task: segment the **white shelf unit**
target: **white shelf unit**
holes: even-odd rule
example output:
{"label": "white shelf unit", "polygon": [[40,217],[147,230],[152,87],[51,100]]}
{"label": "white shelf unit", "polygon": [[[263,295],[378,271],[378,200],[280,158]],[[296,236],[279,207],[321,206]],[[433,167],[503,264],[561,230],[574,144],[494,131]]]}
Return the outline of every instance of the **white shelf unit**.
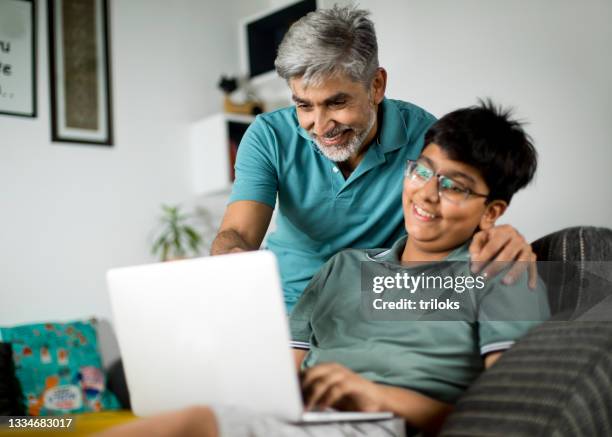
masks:
{"label": "white shelf unit", "polygon": [[193,190],[196,195],[209,194],[228,189],[232,182],[233,162],[231,162],[232,149],[236,150],[241,137],[255,117],[252,116],[222,113],[218,113],[194,123],[191,129],[190,148]]}

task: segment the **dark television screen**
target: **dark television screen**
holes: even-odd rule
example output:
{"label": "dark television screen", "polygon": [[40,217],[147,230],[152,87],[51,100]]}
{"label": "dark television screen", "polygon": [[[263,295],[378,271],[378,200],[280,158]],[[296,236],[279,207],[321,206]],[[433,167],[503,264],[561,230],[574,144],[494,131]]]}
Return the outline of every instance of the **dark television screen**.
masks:
{"label": "dark television screen", "polygon": [[303,0],[248,24],[246,29],[249,58],[249,76],[252,77],[274,70],[274,61],[276,57],[278,47],[289,27],[296,21],[308,13],[316,10],[316,0]]}

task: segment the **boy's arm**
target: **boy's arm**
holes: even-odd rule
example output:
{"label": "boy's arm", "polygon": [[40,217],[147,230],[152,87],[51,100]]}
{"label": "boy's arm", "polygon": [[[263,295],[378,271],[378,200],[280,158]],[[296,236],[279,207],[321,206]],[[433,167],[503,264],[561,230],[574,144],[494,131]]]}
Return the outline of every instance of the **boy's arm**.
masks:
{"label": "boy's arm", "polygon": [[[454,409],[453,405],[443,402],[409,389],[393,386],[378,384],[366,379],[349,369],[337,363],[323,363],[309,369],[304,373],[302,387],[306,397],[306,409],[335,407],[341,409],[363,411],[389,411],[401,417],[412,426],[433,434],[438,432],[446,417]],[[491,367],[497,359],[501,356],[502,352],[493,352],[485,355],[485,369]],[[306,352],[295,350],[296,362],[299,357],[303,358]]]}
{"label": "boy's arm", "polygon": [[494,279],[488,283],[488,288],[479,303],[478,312],[478,334],[480,350],[487,368],[491,367],[499,358],[503,352],[512,347],[512,345],[532,328],[548,318],[550,314],[546,287],[539,277],[534,291],[529,288],[527,274],[523,274],[515,284],[509,286],[501,284],[499,279]]}
{"label": "boy's arm", "polygon": [[297,371],[300,372],[301,370],[301,366],[302,362],[308,351],[303,349],[292,349],[295,362]]}
{"label": "boy's arm", "polygon": [[[384,393],[383,398],[386,404],[383,410],[392,412],[405,418],[412,425],[429,433],[436,434],[441,427],[446,417],[453,410],[454,406],[434,399],[416,392],[398,387],[388,386],[381,386]],[[495,352],[485,355],[485,369],[490,368],[501,356],[503,352]]]}
{"label": "boy's arm", "polygon": [[306,401],[306,409],[322,409],[333,407],[341,410],[370,412],[389,411],[402,418],[412,426],[430,433],[434,433],[439,429],[445,418],[452,410],[453,406],[408,389],[374,383],[349,369],[337,363],[323,363],[315,366],[307,370],[303,375],[302,386]]}
{"label": "boy's arm", "polygon": [[323,265],[321,269],[317,272],[306,287],[300,298],[294,308],[289,318],[289,325],[291,336],[290,346],[293,350],[293,354],[297,371],[300,372],[302,362],[309,350],[312,333],[311,318],[321,294],[324,290],[328,278],[332,272],[335,256],[334,256]]}
{"label": "boy's arm", "polygon": [[503,352],[504,351],[497,351],[499,352],[494,352],[487,354],[484,358],[485,369],[489,369],[501,356]]}
{"label": "boy's arm", "polygon": [[[412,425],[429,433],[436,434],[441,427],[446,417],[453,410],[454,406],[434,399],[413,391],[393,386],[380,386],[383,392],[384,406],[383,411],[391,411],[407,420]],[[503,352],[488,353],[484,358],[485,369],[489,369],[501,356]]]}
{"label": "boy's arm", "polygon": [[407,423],[416,428],[425,431],[426,435],[436,435],[439,431],[445,419],[452,411],[454,407],[452,404],[445,403],[411,390],[393,386],[389,386],[377,385],[381,391],[383,401],[381,411],[391,411],[396,415],[402,417]]}

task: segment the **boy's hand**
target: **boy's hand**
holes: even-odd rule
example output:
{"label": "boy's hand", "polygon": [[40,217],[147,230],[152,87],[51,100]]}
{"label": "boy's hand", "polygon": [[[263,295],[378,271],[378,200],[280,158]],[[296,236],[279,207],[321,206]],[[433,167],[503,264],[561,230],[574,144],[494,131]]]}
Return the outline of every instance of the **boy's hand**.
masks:
{"label": "boy's hand", "polygon": [[310,410],[314,408],[321,409],[332,407],[344,410],[371,412],[382,411],[382,399],[380,387],[343,366],[336,363],[323,363],[306,370],[302,380],[302,387],[306,401],[306,409]]}
{"label": "boy's hand", "polygon": [[525,270],[529,268],[529,287],[535,290],[537,283],[537,272],[536,257],[530,245],[526,240],[516,229],[509,225],[499,225],[487,230],[480,231],[474,235],[469,251],[471,256],[473,273],[480,273],[485,276],[491,277],[496,275],[511,263],[511,268],[503,279],[503,284],[513,284]]}

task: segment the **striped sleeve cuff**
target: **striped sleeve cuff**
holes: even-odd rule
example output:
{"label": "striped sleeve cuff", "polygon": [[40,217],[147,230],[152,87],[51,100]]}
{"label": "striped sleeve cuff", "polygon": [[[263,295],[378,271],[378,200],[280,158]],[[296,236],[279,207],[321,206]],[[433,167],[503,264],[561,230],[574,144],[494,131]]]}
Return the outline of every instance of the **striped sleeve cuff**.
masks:
{"label": "striped sleeve cuff", "polygon": [[290,347],[294,349],[310,350],[310,344],[309,342],[297,341],[290,341]]}
{"label": "striped sleeve cuff", "polygon": [[510,348],[514,345],[515,341],[503,341],[487,344],[481,347],[480,350],[481,355],[485,355],[492,352],[504,351]]}

